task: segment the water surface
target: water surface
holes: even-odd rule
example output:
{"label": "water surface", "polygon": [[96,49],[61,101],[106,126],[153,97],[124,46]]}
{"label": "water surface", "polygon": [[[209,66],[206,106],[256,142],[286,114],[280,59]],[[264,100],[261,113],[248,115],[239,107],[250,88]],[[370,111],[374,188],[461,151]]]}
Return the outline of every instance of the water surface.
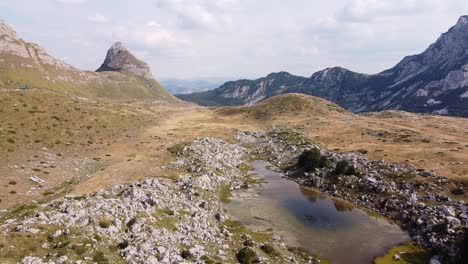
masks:
{"label": "water surface", "polygon": [[255,161],[250,164],[256,177],[263,178],[265,182],[248,190],[240,190],[235,192],[231,203],[226,205],[229,212],[242,223],[255,230],[263,230],[272,229],[283,237],[287,243],[293,246],[299,246],[330,260],[334,263],[355,264],[372,263],[374,257],[384,254],[388,248],[409,239],[408,235],[397,226],[390,223],[384,219],[371,216],[359,209],[353,207],[346,203],[334,200],[316,191],[302,187],[292,181],[288,180],[269,163],[262,161]]}

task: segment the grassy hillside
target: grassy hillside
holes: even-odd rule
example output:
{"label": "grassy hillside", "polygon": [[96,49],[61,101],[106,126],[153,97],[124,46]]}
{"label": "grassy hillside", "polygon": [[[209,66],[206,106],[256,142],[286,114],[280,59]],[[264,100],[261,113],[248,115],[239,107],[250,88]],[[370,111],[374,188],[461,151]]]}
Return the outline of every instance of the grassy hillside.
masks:
{"label": "grassy hillside", "polygon": [[105,72],[101,73],[89,72],[85,72],[73,69],[67,69],[57,68],[51,65],[45,64],[38,65],[29,59],[9,54],[2,54],[2,62],[0,65],[0,88],[17,89],[20,84],[27,84],[31,87],[39,89],[45,89],[85,97],[103,97],[117,99],[144,99],[167,100],[176,100],[173,96],[168,93],[156,80],[149,80],[130,74],[115,72]]}
{"label": "grassy hillside", "polygon": [[431,169],[442,175],[458,179],[468,185],[468,135],[468,123],[465,118],[449,117],[411,113],[399,111],[391,111],[363,114],[353,114],[330,102],[316,97],[299,94],[286,94],[271,98],[255,105],[246,107],[226,107],[213,109],[217,114],[233,123],[237,122],[262,127],[277,126],[294,127],[301,130],[311,139],[334,151],[359,151],[367,154],[371,159],[383,159],[395,162],[409,162],[420,168]]}
{"label": "grassy hillside", "polygon": [[46,180],[44,192],[48,188],[58,185],[68,180],[84,177],[90,172],[99,168],[95,167],[96,163],[106,156],[96,156],[99,152],[111,145],[130,137],[144,128],[158,123],[162,114],[149,110],[151,104],[110,100],[106,99],[87,99],[41,89],[33,89],[25,91],[0,89],[0,206],[6,206],[6,201],[10,204],[20,200],[27,199],[27,195],[35,185],[28,177],[37,176]]}
{"label": "grassy hillside", "polygon": [[270,98],[255,105],[243,107],[224,107],[215,111],[223,115],[242,115],[246,118],[252,118],[261,121],[269,121],[290,115],[303,115],[303,114],[319,116],[334,114],[345,114],[352,115],[352,113],[348,112],[339,106],[326,100],[301,94],[285,94]]}

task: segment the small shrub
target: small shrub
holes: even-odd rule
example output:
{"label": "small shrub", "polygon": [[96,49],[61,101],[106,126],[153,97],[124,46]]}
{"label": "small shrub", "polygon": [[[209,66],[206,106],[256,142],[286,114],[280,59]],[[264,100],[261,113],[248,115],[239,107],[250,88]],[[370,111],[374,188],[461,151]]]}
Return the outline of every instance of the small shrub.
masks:
{"label": "small shrub", "polygon": [[299,167],[304,169],[304,171],[309,172],[314,170],[315,169],[320,167],[322,162],[321,161],[321,154],[319,149],[315,148],[311,149],[313,150],[305,150],[300,156],[298,161],[298,165]]}
{"label": "small shrub", "polygon": [[118,244],[118,248],[120,249],[124,249],[128,247],[129,246],[129,242],[126,240],[123,241]]}
{"label": "small shrub", "polygon": [[8,193],[12,194],[14,194],[18,193],[14,190],[13,190]]}
{"label": "small shrub", "polygon": [[243,245],[247,247],[252,246],[254,246],[254,244],[252,240],[247,240],[243,242]]}
{"label": "small shrub", "polygon": [[103,264],[108,263],[108,259],[105,256],[103,252],[99,251],[97,252],[96,252],[92,259],[94,263],[95,262],[99,264]]}
{"label": "small shrub", "polygon": [[103,221],[105,220],[99,222],[99,227],[104,228],[109,228],[111,224],[111,222],[107,221]]}
{"label": "small shrub", "polygon": [[345,174],[346,171],[348,167],[348,161],[344,160],[342,160],[336,163],[334,174],[337,175],[341,175]]}
{"label": "small shrub", "polygon": [[10,180],[8,184],[11,185],[16,185],[17,183],[17,182],[12,180],[11,182]]}
{"label": "small shrub", "polygon": [[190,251],[186,249],[185,249],[183,250],[182,250],[180,254],[183,259],[188,260],[193,260],[194,257]]}
{"label": "small shrub", "polygon": [[353,165],[350,165],[346,170],[345,175],[353,175],[358,176],[359,174],[359,173]]}
{"label": "small shrub", "polygon": [[259,262],[257,254],[252,248],[248,247],[245,247],[241,249],[236,255],[237,260],[242,264],[248,264],[257,263]]}
{"label": "small shrub", "polygon": [[16,142],[13,138],[9,138],[8,140],[7,138],[7,142],[10,142],[8,143],[14,144]]}
{"label": "small shrub", "polygon": [[265,244],[260,247],[262,251],[269,255],[276,255],[277,253],[273,246],[272,246],[268,244]]}

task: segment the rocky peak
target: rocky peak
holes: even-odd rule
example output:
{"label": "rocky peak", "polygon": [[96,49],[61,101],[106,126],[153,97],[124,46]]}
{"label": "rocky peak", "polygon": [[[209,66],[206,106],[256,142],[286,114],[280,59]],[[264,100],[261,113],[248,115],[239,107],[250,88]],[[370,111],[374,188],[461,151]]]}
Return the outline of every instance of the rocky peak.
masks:
{"label": "rocky peak", "polygon": [[464,15],[466,16],[461,16],[458,21],[456,25],[454,26],[457,28],[463,28],[468,29],[468,15]]}
{"label": "rocky peak", "polygon": [[267,75],[266,78],[271,79],[271,78],[280,77],[289,77],[294,76],[289,73],[284,71],[280,71],[282,72],[274,72]]}
{"label": "rocky peak", "polygon": [[0,19],[0,34],[3,35],[5,35],[3,34],[9,35],[13,37],[16,37],[16,31],[8,24],[4,21],[5,20]]}
{"label": "rocky peak", "polygon": [[332,68],[327,68],[321,71],[314,73],[311,77],[311,79],[316,80],[322,80],[320,81],[328,80],[333,81],[341,79],[345,74],[352,73],[352,72],[348,70],[341,67],[334,67]]}
{"label": "rocky peak", "polygon": [[112,45],[108,51],[104,62],[101,66],[97,71],[99,72],[108,71],[120,71],[132,73],[132,74],[143,77],[147,79],[152,79],[154,78],[148,65],[144,62],[138,59],[131,53],[127,50],[121,42],[117,42]]}

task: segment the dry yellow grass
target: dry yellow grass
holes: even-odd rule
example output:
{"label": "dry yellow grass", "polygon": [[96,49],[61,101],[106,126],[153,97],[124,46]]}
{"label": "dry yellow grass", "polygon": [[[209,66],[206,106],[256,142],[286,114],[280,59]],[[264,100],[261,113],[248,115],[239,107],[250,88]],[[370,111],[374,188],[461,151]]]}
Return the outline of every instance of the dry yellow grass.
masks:
{"label": "dry yellow grass", "polygon": [[[410,162],[421,168],[431,169],[442,175],[466,182],[468,173],[468,122],[463,118],[457,118],[414,114],[395,111],[362,115],[350,113],[330,102],[310,96],[292,94],[275,97],[256,105],[247,107],[207,108],[181,103],[172,104],[128,103],[122,102],[100,101],[101,107],[94,106],[102,113],[109,111],[121,111],[147,121],[136,123],[126,119],[112,121],[113,114],[103,115],[101,120],[108,120],[120,129],[115,128],[115,133],[104,133],[101,144],[67,146],[70,150],[68,156],[55,162],[56,172],[52,169],[49,175],[41,175],[47,182],[47,188],[61,186],[67,180],[80,176],[80,181],[72,186],[74,194],[82,194],[117,184],[122,184],[149,177],[160,176],[174,177],[177,172],[160,168],[174,158],[167,149],[181,142],[190,140],[196,137],[217,137],[232,141],[232,129],[249,130],[263,130],[275,126],[291,126],[304,132],[309,138],[330,149],[345,151],[367,150],[369,158],[400,162]],[[41,149],[27,149],[14,158],[2,156],[0,172],[0,197],[3,201],[0,207],[7,207],[17,202],[42,197],[42,192],[25,198],[24,193],[34,185],[26,179],[30,173],[13,168],[14,164],[25,162],[35,151],[39,153]],[[86,136],[86,130],[76,129],[76,134]],[[8,181],[17,179],[18,185],[8,185]],[[16,190],[20,194],[7,194],[12,189]],[[92,107],[87,103],[81,102],[82,107]],[[85,159],[89,163],[79,163]]]}

